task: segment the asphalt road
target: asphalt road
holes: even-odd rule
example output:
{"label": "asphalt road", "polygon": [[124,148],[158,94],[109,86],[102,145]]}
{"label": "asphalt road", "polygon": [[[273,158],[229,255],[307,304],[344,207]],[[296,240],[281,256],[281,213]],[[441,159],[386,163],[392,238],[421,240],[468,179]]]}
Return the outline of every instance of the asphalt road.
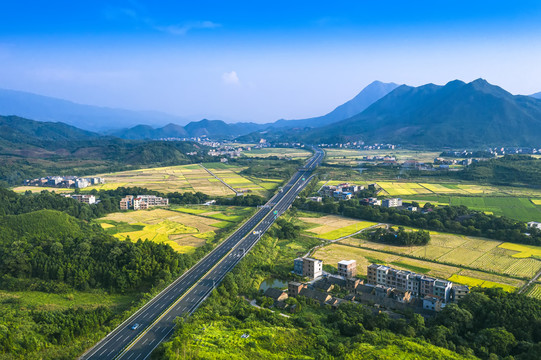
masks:
{"label": "asphalt road", "polygon": [[[108,359],[139,360],[147,359],[155,348],[173,333],[176,317],[193,313],[225,276],[244,256],[270,227],[278,216],[285,212],[308,183],[313,169],[318,166],[324,155],[323,151],[317,149],[315,154],[290,180],[272,199],[228,238],[207,255],[148,303],[81,357],[81,359],[104,360]],[[133,331],[132,326],[137,323],[139,327]]]}

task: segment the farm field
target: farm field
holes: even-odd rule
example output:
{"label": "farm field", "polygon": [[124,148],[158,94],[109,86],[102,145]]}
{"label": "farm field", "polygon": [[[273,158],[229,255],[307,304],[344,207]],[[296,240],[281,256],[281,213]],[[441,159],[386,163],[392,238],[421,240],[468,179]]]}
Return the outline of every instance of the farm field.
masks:
{"label": "farm field", "polygon": [[371,226],[377,225],[377,223],[356,220],[334,215],[325,215],[327,216],[315,217],[298,217],[301,221],[308,224],[308,226],[302,226],[307,234],[312,235],[328,240],[335,240],[345,236],[350,235]]}
{"label": "farm field", "polygon": [[404,257],[399,255],[395,255],[366,249],[357,248],[338,243],[335,243],[318,249],[313,255],[315,258],[323,260],[324,264],[336,267],[338,261],[346,259],[352,259],[357,261],[357,268],[360,275],[366,275],[366,267],[372,263],[385,264],[400,269],[413,271],[442,279],[448,279],[455,275],[461,275],[480,280],[484,282],[488,281],[487,285],[493,287],[500,283],[504,289],[508,291],[513,290],[523,285],[524,281],[519,280],[503,276],[464,269],[459,266],[452,266]]}
{"label": "farm field", "polygon": [[535,258],[541,251],[541,247],[528,246],[468,236],[431,232],[431,242],[425,246],[414,246],[408,247],[396,246],[372,242],[355,238],[344,239],[341,243],[372,249],[378,251],[389,251],[408,255],[421,259],[426,259],[459,266],[466,266],[486,271],[496,272],[500,274],[524,278],[532,278],[541,268],[541,261]]}
{"label": "farm field", "polygon": [[263,148],[261,149],[254,149],[250,151],[246,151],[242,153],[244,156],[251,157],[261,157],[265,158],[267,157],[276,156],[281,158],[302,159],[306,159],[312,155],[310,151],[298,148]]}
{"label": "farm field", "polygon": [[521,221],[541,221],[541,206],[536,206],[528,197],[500,196],[440,196],[410,196],[404,195],[405,199],[416,201],[423,203],[429,202],[437,204],[449,204],[455,206],[464,205],[471,209],[481,211],[495,215],[504,216]]}
{"label": "farm field", "polygon": [[[142,187],[163,192],[201,192],[213,196],[231,196],[235,193],[219,181],[203,168],[196,164],[143,169],[96,175],[105,179],[106,183],[101,185],[86,187],[85,192],[93,189],[102,190],[115,189],[119,187]],[[280,185],[283,180],[251,180],[238,174],[244,168],[215,163],[204,164],[209,169],[229,185],[239,191],[249,190],[263,195]]]}
{"label": "farm field", "polygon": [[45,190],[50,192],[63,193],[70,193],[74,191],[74,189],[59,188],[53,187],[47,187],[27,186],[18,186],[11,189],[15,192],[20,193],[22,193],[28,191],[30,191],[34,193],[38,193]]}
{"label": "farm field", "polygon": [[541,284],[537,283],[536,282],[525,294],[525,295],[541,300]]}
{"label": "farm field", "polygon": [[106,232],[122,240],[129,239],[133,241],[140,239],[147,239],[155,242],[167,244],[171,246],[177,251],[183,253],[192,251],[214,237],[214,231],[223,227],[223,220],[206,217],[175,211],[160,209],[153,209],[155,210],[121,212],[109,214],[106,217],[96,220],[104,228]]}
{"label": "farm field", "polygon": [[441,154],[438,152],[406,150],[398,149],[372,150],[350,149],[325,149],[326,155],[326,162],[332,164],[355,165],[365,156],[394,156],[398,162],[403,162],[409,160],[413,160],[421,162],[428,162],[430,163]]}

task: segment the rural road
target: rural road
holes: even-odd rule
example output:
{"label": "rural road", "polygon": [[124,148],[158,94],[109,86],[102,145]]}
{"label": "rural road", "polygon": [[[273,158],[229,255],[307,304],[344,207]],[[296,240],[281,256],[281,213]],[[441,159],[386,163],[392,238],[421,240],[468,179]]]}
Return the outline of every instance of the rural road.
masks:
{"label": "rural road", "polygon": [[[293,176],[288,183],[255,214],[236,231],[185,273],[87,352],[79,359],[106,360],[113,359],[142,360],[147,359],[155,348],[172,334],[175,326],[175,317],[192,314],[212,291],[257,242],[260,238],[270,227],[274,223],[275,219],[288,209],[298,195],[309,182],[311,173],[319,164],[325,155],[322,150],[316,149],[315,155],[300,169]],[[140,324],[137,329],[131,330],[135,323]]]}

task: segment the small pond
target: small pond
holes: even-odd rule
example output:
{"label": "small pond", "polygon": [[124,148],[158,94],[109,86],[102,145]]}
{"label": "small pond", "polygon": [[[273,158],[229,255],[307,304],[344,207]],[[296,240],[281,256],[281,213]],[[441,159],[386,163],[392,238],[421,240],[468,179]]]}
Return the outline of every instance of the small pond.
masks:
{"label": "small pond", "polygon": [[265,291],[269,288],[286,289],[288,285],[287,281],[280,280],[278,279],[271,278],[264,280],[261,284],[259,290]]}

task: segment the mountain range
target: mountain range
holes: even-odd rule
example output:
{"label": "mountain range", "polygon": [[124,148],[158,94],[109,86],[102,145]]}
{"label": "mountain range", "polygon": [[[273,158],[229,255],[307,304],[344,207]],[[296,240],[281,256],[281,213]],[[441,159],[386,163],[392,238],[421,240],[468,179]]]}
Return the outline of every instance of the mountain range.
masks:
{"label": "mountain range", "polygon": [[539,99],[541,99],[541,92],[536,93],[529,96]]}
{"label": "mountain range", "polygon": [[[443,86],[431,84],[415,87],[390,83],[373,82],[352,99],[323,116],[296,120],[280,120],[268,124],[245,123],[228,124],[220,120],[208,120],[194,121],[182,126],[173,122],[161,127],[150,124],[143,124],[118,130],[111,130],[101,133],[109,136],[137,140],[166,138],[207,137],[215,139],[238,139],[242,141],[258,141],[262,137],[273,140],[302,141],[312,143],[333,143],[359,140],[369,143],[384,142],[411,146],[460,148],[464,147],[497,146],[541,146],[541,106],[540,93],[529,96],[513,95],[501,88],[490,84],[481,78],[470,83],[454,80]],[[0,95],[0,114],[26,108],[28,112],[43,110],[47,117],[56,111],[55,116],[69,113],[64,106],[52,111],[58,104],[77,109],[89,109],[93,111],[84,112],[85,122],[92,122],[96,109],[103,109],[105,116],[97,115],[96,127],[109,116],[114,116],[115,109],[97,108],[29,94],[29,102],[24,102],[28,94],[1,90]],[[57,123],[33,123],[23,126],[52,141],[62,141],[64,135],[82,131],[74,137],[89,139],[100,135]],[[0,124],[0,135],[4,134],[4,139],[24,139],[28,133],[12,130],[18,117],[9,118]],[[130,119],[121,116],[122,121],[138,121],[137,117],[130,117],[131,112],[126,110]],[[79,124],[81,117],[72,117],[70,122]],[[14,103],[7,101],[14,98],[20,99]],[[123,109],[120,114],[126,115]],[[33,108],[36,103],[41,104]]]}
{"label": "mountain range", "polygon": [[420,145],[426,147],[468,147],[492,145],[497,146],[541,146],[541,100],[528,96],[513,95],[501,88],[490,84],[481,78],[470,83],[465,83],[458,80],[452,81],[443,86],[431,84],[418,87],[400,86],[370,106],[361,113],[342,121],[305,132],[300,137],[306,141],[330,143],[357,140],[373,143],[383,142],[407,145]]}
{"label": "mountain range", "polygon": [[357,96],[323,116],[308,119],[290,120],[279,120],[273,123],[260,124],[254,123],[227,123],[221,120],[208,120],[194,121],[187,123],[184,119],[157,112],[139,112],[127,110],[98,107],[78,104],[69,101],[16,91],[0,89],[0,115],[15,115],[40,121],[61,122],[87,130],[96,131],[126,139],[150,139],[196,137],[204,136],[230,139],[256,131],[273,128],[318,127],[337,121],[343,120],[360,112],[398,86],[393,83],[384,83],[375,81],[363,89]]}
{"label": "mountain range", "polygon": [[14,115],[39,121],[56,122],[62,122],[83,129],[93,131],[102,131],[133,126],[137,124],[145,124],[155,126],[162,126],[169,123],[186,124],[187,120],[183,118],[155,111],[136,111],[79,104],[66,100],[24,92],[4,89],[0,89],[0,115]]}

